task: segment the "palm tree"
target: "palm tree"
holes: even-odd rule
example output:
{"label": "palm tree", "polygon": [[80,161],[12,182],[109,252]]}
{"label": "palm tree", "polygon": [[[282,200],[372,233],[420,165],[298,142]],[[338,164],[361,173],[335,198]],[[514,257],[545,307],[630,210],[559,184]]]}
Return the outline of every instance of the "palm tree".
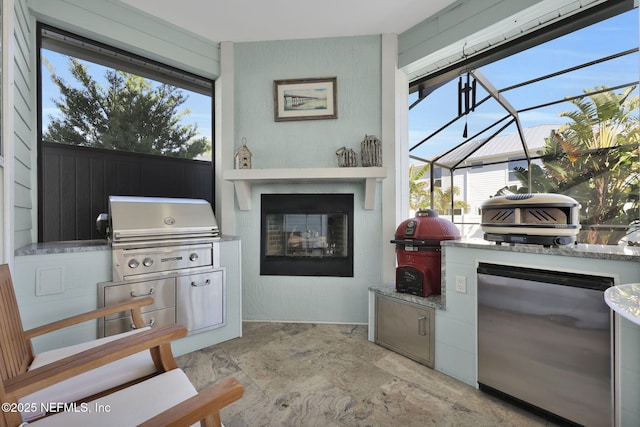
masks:
{"label": "palm tree", "polygon": [[450,187],[444,190],[439,187],[434,188],[435,193],[434,200],[434,207],[438,212],[442,212],[451,213],[452,205],[452,200],[454,200],[453,205],[453,210],[466,210],[469,208],[469,204],[463,200],[455,200],[455,196],[458,196],[460,193],[460,189],[455,186],[454,187]]}
{"label": "palm tree", "polygon": [[409,197],[410,209],[415,211],[429,207],[430,201],[430,195],[428,182],[423,180],[424,175],[430,170],[430,165],[426,164],[420,167],[415,164],[411,164],[409,170],[409,191],[410,189]]}
{"label": "palm tree", "polygon": [[[574,111],[560,113],[561,117],[569,118],[570,122],[550,134],[543,153],[543,174],[538,173],[538,184],[548,192],[560,192],[577,200],[582,204],[581,219],[582,224],[604,225],[627,225],[639,216],[639,195],[640,169],[639,154],[640,130],[638,122],[639,96],[631,96],[636,88],[632,86],[618,95],[613,91],[603,91],[604,87],[600,87],[584,98],[569,101],[578,108]],[[584,242],[608,244],[617,242],[624,232],[606,231],[591,229],[583,232],[579,239]],[[524,180],[522,185],[529,186]]]}
{"label": "palm tree", "polygon": [[[427,181],[423,180],[424,175],[430,170],[430,165],[426,164],[417,168],[415,164],[411,164],[409,171],[410,199],[410,209],[415,210],[425,209],[429,207],[431,198],[430,193],[430,188]],[[441,213],[451,211],[451,201],[454,200],[454,209],[469,209],[468,202],[461,200],[455,200],[455,196],[460,195],[460,189],[457,187],[451,187],[444,190],[440,187],[434,187],[434,206],[430,207]]]}

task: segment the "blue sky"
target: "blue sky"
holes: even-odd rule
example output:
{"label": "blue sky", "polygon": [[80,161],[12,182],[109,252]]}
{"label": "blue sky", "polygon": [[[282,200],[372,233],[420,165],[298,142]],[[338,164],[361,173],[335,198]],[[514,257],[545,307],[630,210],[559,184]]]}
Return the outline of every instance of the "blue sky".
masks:
{"label": "blue sky", "polygon": [[[638,47],[638,9],[631,11],[481,68],[481,72],[499,89],[626,50]],[[639,74],[639,55],[635,53],[620,59],[504,93],[505,97],[517,110],[580,94],[586,89],[601,85],[613,86],[638,80]],[[452,119],[457,115],[457,79],[437,90],[409,113],[409,146],[411,147]],[[200,135],[212,140],[211,103],[210,98],[188,91],[189,100],[184,106],[192,111],[184,120],[185,124],[196,124]],[[462,132],[465,122],[462,118],[452,127],[410,153],[426,159],[463,142]],[[469,135],[473,135],[507,113],[494,102],[487,102],[467,117]],[[521,114],[522,125],[526,127],[542,124],[563,123],[558,113],[572,109],[568,102],[558,105]],[[43,69],[43,129],[47,126],[49,116],[57,114],[51,99],[60,97],[57,90],[51,83],[48,70]],[[69,82],[73,80],[68,71],[66,56],[46,51],[45,55],[60,76]],[[90,70],[96,78],[104,76],[104,67],[92,64]],[[478,100],[486,96],[486,92],[480,90]],[[508,133],[516,131],[513,125],[504,131]],[[409,104],[415,100],[415,93],[409,98]]]}
{"label": "blue sky", "polygon": [[[479,71],[498,89],[504,88],[627,50],[638,47],[638,10],[636,9],[586,28],[483,67]],[[504,97],[518,110],[581,94],[587,89],[603,85],[610,87],[636,81],[639,77],[639,56],[637,52],[619,59],[503,93]],[[457,78],[430,95],[411,111],[409,117],[409,147],[413,146],[457,116]],[[462,134],[465,123],[464,118],[459,120],[447,130],[423,144],[411,154],[427,159],[463,142]],[[497,103],[488,101],[467,116],[468,135],[472,136],[507,114]],[[557,113],[572,110],[572,105],[566,102],[557,105],[522,113],[520,117],[523,126],[528,127],[540,124],[564,123]],[[484,98],[488,93],[480,89],[477,100]],[[499,126],[479,137],[486,137],[498,130]],[[516,127],[512,124],[504,133],[514,132]],[[409,104],[416,100],[416,94],[412,94]]]}
{"label": "blue sky", "polygon": [[[211,98],[194,92],[184,90],[184,93],[188,96],[188,100],[182,107],[191,111],[181,122],[185,124],[196,125],[199,136],[203,136],[212,141],[212,125]],[[43,131],[46,130],[50,116],[55,116],[59,113],[52,100],[60,97],[58,89],[51,81],[50,73],[43,64],[42,79],[43,101]],[[54,68],[56,73],[62,77],[68,83],[76,82],[69,72],[68,56],[49,51],[43,51],[46,58]],[[106,68],[96,64],[82,61],[88,67],[91,74],[98,83],[105,84],[104,79]]]}

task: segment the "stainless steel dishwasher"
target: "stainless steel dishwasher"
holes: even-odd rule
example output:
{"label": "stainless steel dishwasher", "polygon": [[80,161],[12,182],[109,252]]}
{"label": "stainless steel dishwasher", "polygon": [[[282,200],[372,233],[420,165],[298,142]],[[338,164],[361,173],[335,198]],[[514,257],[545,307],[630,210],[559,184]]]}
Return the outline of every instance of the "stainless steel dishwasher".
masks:
{"label": "stainless steel dishwasher", "polygon": [[612,333],[610,312],[604,301],[603,292],[614,283],[612,278],[537,269],[479,263],[478,270],[478,382],[481,390],[511,398],[573,423],[586,426],[613,426]]}

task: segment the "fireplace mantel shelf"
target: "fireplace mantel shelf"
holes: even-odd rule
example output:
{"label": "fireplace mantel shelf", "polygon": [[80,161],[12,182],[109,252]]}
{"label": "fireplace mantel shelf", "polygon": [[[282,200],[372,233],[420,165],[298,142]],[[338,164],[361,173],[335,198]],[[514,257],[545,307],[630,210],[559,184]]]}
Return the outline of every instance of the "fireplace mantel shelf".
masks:
{"label": "fireplace mantel shelf", "polygon": [[224,170],[223,175],[224,180],[233,181],[240,210],[251,210],[251,184],[256,183],[289,183],[312,182],[361,181],[365,182],[365,190],[364,209],[371,210],[375,207],[376,182],[386,178],[387,174],[386,167],[345,167],[343,168],[283,168],[261,169],[240,169]]}

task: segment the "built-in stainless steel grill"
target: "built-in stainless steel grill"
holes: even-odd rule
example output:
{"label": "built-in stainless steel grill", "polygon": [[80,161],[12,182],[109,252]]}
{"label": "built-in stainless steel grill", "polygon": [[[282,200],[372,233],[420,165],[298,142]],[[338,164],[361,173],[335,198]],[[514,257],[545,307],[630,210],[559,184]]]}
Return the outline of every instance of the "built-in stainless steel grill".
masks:
{"label": "built-in stainless steel grill", "polygon": [[[192,334],[224,325],[225,310],[224,299],[225,284],[224,269],[220,267],[219,230],[211,205],[205,200],[197,199],[120,196],[110,196],[109,201],[109,213],[100,215],[97,221],[98,228],[106,232],[112,248],[112,282],[99,283],[99,301],[102,306],[135,298],[151,296],[156,300],[143,316],[147,317],[150,326],[172,323],[183,324]],[[130,320],[123,314],[103,319],[99,329],[100,336],[111,335],[132,328]]]}
{"label": "built-in stainless steel grill", "polygon": [[195,272],[204,269],[219,267],[219,254],[218,243],[219,229],[210,204],[206,200],[192,199],[145,197],[111,196],[109,200],[108,233],[112,247],[113,263],[113,280],[118,281],[144,277],[156,277],[160,275],[170,275],[179,272]]}
{"label": "built-in stainless steel grill", "polygon": [[112,196],[109,198],[111,237],[112,243],[116,246],[121,246],[129,242],[134,242],[179,239],[180,240],[196,238],[211,238],[218,237],[219,231],[211,206],[206,200],[198,199]]}

